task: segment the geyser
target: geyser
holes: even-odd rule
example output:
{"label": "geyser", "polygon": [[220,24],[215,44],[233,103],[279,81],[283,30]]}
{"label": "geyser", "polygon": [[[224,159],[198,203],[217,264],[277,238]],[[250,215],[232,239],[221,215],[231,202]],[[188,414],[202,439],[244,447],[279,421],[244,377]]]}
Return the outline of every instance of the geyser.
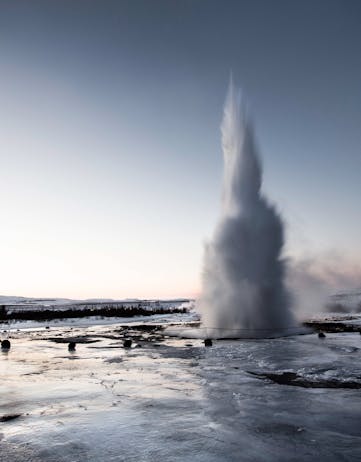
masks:
{"label": "geyser", "polygon": [[284,239],[283,223],[280,216],[261,191],[262,171],[255,143],[252,126],[242,101],[240,90],[235,88],[231,80],[225,104],[222,125],[222,145],[224,160],[223,198],[220,217],[212,239],[205,247],[202,295],[197,304],[201,317],[203,334],[209,337],[267,337],[295,333],[295,321],[290,309],[290,298],[284,284],[285,262],[281,255]]}

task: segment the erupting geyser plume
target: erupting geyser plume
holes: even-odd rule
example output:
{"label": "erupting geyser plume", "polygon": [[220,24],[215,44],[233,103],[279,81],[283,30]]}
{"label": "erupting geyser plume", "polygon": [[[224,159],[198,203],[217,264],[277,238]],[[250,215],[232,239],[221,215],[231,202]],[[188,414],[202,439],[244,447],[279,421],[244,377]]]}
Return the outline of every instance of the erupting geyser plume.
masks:
{"label": "erupting geyser plume", "polygon": [[212,241],[207,245],[205,250],[202,294],[197,306],[200,312],[203,326],[210,337],[263,337],[272,335],[292,333],[295,323],[293,316],[289,308],[290,302],[288,294],[284,285],[285,263],[281,256],[284,238],[282,219],[273,206],[269,204],[261,191],[262,174],[260,162],[254,140],[252,127],[241,101],[241,94],[231,81],[225,105],[221,130],[224,161],[223,199],[221,213]]}

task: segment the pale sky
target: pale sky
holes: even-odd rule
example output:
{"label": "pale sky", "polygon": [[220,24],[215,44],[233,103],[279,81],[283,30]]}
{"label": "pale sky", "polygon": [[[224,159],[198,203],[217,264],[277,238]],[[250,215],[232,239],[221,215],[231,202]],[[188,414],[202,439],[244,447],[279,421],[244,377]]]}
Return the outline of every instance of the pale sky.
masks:
{"label": "pale sky", "polygon": [[338,252],[357,265],[361,257],[359,197],[361,190],[361,3],[353,0],[259,1],[204,0],[54,1],[0,0],[0,295],[131,298],[194,296],[199,292],[204,241],[212,235],[220,204],[222,165],[219,128],[230,70],[243,89],[253,118],[264,169],[264,191],[278,206],[286,223],[286,255],[298,257]]}

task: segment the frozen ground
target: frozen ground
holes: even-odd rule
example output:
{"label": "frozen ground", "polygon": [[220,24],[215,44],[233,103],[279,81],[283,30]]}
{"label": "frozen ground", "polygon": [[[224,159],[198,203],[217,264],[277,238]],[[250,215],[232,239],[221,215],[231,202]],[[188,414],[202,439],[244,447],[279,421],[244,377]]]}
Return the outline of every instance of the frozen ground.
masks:
{"label": "frozen ground", "polygon": [[[324,340],[314,334],[267,340],[215,341],[212,347],[205,348],[200,340],[189,340],[163,337],[160,331],[138,327],[127,331],[118,324],[103,326],[52,326],[47,330],[18,331],[11,334],[12,350],[0,353],[0,461],[62,461],[66,462],[95,461],[200,461],[204,462],[227,461],[287,462],[292,461],[357,461],[361,459],[361,389],[343,388],[346,383],[361,384],[361,336],[357,333],[328,334]],[[315,389],[279,384],[261,374],[282,372],[293,371],[307,383],[313,383]],[[78,340],[76,352],[69,354],[66,342],[70,337]],[[132,337],[137,345],[128,350],[122,347],[124,337]],[[4,422],[4,416],[17,415],[21,416]]]}

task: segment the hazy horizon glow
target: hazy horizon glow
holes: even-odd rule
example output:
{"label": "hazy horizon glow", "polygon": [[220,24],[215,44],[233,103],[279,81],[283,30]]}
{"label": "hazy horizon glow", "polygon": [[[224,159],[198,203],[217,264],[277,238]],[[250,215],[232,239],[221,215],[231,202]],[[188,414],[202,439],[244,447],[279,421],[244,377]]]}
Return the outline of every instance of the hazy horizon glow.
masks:
{"label": "hazy horizon glow", "polygon": [[250,1],[110,1],[91,0],[84,2],[61,0],[56,2],[15,0],[0,2],[0,162],[0,295],[51,296],[74,298],[159,298],[196,296],[200,289],[200,275],[204,241],[210,236],[218,213],[222,174],[222,159],[219,127],[230,68],[241,82],[255,122],[264,168],[264,189],[274,200],[286,222],[286,254],[296,260],[311,255],[315,260],[336,251],[343,256],[346,274],[356,274],[361,255],[359,209],[361,158],[361,94],[359,86],[361,79],[361,7],[358,1]]}

